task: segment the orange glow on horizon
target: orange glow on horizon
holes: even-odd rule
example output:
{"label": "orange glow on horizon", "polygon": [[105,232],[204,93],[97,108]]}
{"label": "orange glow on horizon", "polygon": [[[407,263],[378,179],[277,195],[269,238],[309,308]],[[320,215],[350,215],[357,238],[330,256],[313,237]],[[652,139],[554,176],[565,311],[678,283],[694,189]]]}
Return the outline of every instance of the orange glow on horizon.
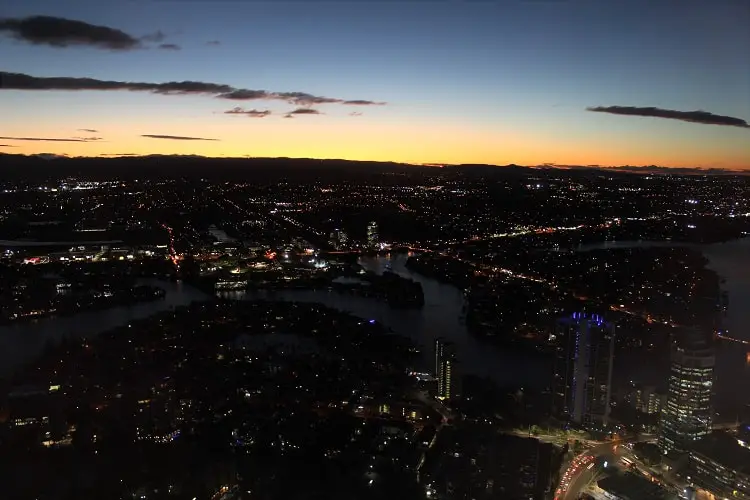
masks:
{"label": "orange glow on horizon", "polygon": [[[278,157],[351,160],[360,161],[390,161],[414,164],[450,164],[473,163],[502,165],[513,164],[534,166],[543,164],[620,166],[625,165],[656,165],[668,167],[693,167],[750,170],[750,159],[744,150],[728,150],[721,153],[685,148],[655,148],[653,144],[645,148],[649,153],[631,147],[626,141],[590,141],[595,145],[584,150],[580,145],[565,138],[542,134],[536,135],[498,126],[486,127],[437,123],[395,123],[327,116],[300,117],[290,120],[266,118],[262,119],[230,119],[220,116],[211,118],[196,134],[194,123],[168,121],[146,128],[138,123],[113,123],[108,126],[100,125],[102,141],[75,142],[2,141],[15,147],[0,148],[0,152],[26,154],[48,153],[72,156],[162,155],[198,155],[210,157]],[[32,135],[28,128],[14,123],[3,135],[19,137],[62,137],[59,124],[41,125]],[[145,133],[220,139],[216,141],[152,139],[140,136]]]}

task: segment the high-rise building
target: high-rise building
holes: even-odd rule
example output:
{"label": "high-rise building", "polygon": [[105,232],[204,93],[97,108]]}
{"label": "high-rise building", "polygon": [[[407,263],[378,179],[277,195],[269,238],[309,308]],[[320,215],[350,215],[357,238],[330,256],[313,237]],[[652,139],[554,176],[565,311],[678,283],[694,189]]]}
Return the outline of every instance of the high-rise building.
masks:
{"label": "high-rise building", "polygon": [[438,338],[435,342],[435,374],[437,381],[438,388],[437,395],[439,399],[449,399],[455,396],[456,383],[456,352],[454,344],[446,341],[442,338]]}
{"label": "high-rise building", "polygon": [[330,233],[329,240],[330,245],[337,249],[342,249],[346,247],[349,240],[346,232],[338,228]]}
{"label": "high-rise building", "polygon": [[632,407],[638,411],[643,413],[652,415],[661,413],[662,406],[666,400],[666,394],[662,393],[654,386],[649,386],[633,385],[630,393],[627,397]]}
{"label": "high-rise building", "polygon": [[597,315],[581,312],[558,320],[555,333],[552,339],[556,344],[554,377],[552,387],[553,413],[578,424],[588,425],[597,422],[608,424],[610,408],[613,363],[615,343],[615,326]]}
{"label": "high-rise building", "polygon": [[368,223],[367,228],[367,245],[372,248],[375,248],[379,242],[378,224],[374,221]]}
{"label": "high-rise building", "polygon": [[712,395],[715,358],[711,337],[696,330],[683,331],[673,342],[668,387],[667,400],[662,410],[658,444],[664,454],[688,452],[693,442],[711,433],[712,416],[711,395]]}

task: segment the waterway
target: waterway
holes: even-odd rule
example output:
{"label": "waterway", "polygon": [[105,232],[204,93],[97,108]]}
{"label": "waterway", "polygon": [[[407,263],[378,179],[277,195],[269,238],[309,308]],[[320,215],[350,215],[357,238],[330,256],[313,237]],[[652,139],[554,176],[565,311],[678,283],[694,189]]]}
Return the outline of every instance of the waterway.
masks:
{"label": "waterway", "polygon": [[[723,290],[727,292],[729,300],[727,315],[722,319],[725,333],[735,338],[750,341],[750,237],[739,240],[706,246],[702,251],[709,261],[708,267],[724,279]],[[731,401],[746,405],[750,403],[750,346],[727,341],[720,341],[717,351],[715,390],[720,400]]]}
{"label": "waterway", "polygon": [[[456,288],[409,271],[405,266],[407,257],[404,253],[362,258],[359,263],[366,269],[381,273],[390,265],[393,272],[422,283],[426,303],[422,309],[395,309],[380,301],[335,292],[295,290],[271,292],[225,292],[229,297],[249,299],[258,298],[316,302],[369,319],[374,319],[399,334],[409,337],[424,350],[422,370],[432,370],[434,339],[443,337],[457,344],[461,372],[492,378],[501,385],[521,384],[528,387],[541,387],[549,381],[549,369],[546,363],[535,355],[490,346],[469,334],[461,320],[464,301],[462,292]],[[56,342],[65,337],[85,337],[195,301],[205,300],[208,296],[194,288],[183,283],[158,280],[141,280],[143,284],[159,286],[167,291],[164,299],[101,311],[80,313],[70,317],[44,318],[32,322],[0,327],[0,374],[6,374],[37,357],[47,344]],[[729,311],[724,323],[731,336],[750,339],[750,265],[750,237],[726,243],[700,247],[709,260],[709,266],[726,280],[724,286],[729,295]],[[747,346],[726,343],[719,351],[717,371],[717,393],[745,398],[750,394],[750,369],[745,360]],[[601,245],[597,248],[617,248],[654,245],[652,242],[617,242]],[[578,250],[588,250],[596,248],[590,245]],[[672,244],[655,243],[659,246],[668,246]]]}
{"label": "waterway", "polygon": [[[738,339],[750,341],[750,238],[744,238],[722,243],[703,245],[674,242],[644,241],[617,241],[577,246],[574,251],[587,251],[601,249],[611,249],[655,247],[688,247],[701,251],[709,261],[707,267],[723,278],[722,291],[728,292],[729,304],[727,313],[722,320],[723,330],[725,334]],[[750,403],[750,346],[724,340],[718,342],[716,352],[717,358],[716,369],[715,390],[719,400],[725,402]],[[638,367],[632,375],[637,378]]]}
{"label": "waterway", "polygon": [[359,262],[366,270],[381,274],[389,267],[389,271],[421,283],[426,304],[420,309],[408,309],[392,308],[382,301],[330,291],[287,290],[282,291],[222,292],[223,297],[239,299],[251,299],[258,298],[307,302],[315,302],[368,319],[374,319],[398,334],[408,337],[423,350],[422,365],[416,368],[430,372],[434,370],[434,342],[440,336],[457,346],[459,372],[489,378],[501,385],[521,386],[540,389],[548,383],[550,374],[548,366],[540,356],[515,350],[504,350],[487,344],[470,335],[462,321],[464,298],[462,291],[454,287],[412,272],[405,267],[408,256],[404,254],[390,254],[383,256],[361,258]]}
{"label": "waterway", "polygon": [[[423,351],[421,370],[433,370],[433,348],[436,338],[441,337],[456,343],[461,372],[490,378],[502,385],[521,385],[540,388],[547,383],[549,377],[548,368],[536,355],[502,350],[482,343],[468,333],[462,321],[463,293],[456,288],[411,272],[405,266],[407,254],[393,254],[388,256],[366,257],[359,262],[366,269],[381,274],[387,266],[400,275],[421,282],[425,297],[425,306],[420,309],[396,309],[379,300],[324,290],[298,290],[235,292],[221,292],[224,298],[253,300],[258,298],[305,302],[315,302],[368,319],[374,319],[396,333],[411,338]],[[186,284],[156,280],[142,280],[141,283],[162,287],[166,292],[165,299],[123,307],[117,307],[102,311],[80,313],[69,317],[45,318],[30,322],[0,327],[0,374],[6,374],[37,357],[49,343],[57,342],[65,337],[82,338],[150,316],[162,311],[206,299],[207,295]]]}
{"label": "waterway", "polygon": [[135,320],[146,318],[162,311],[185,305],[197,300],[205,300],[208,296],[193,287],[182,283],[156,279],[142,279],[137,283],[163,288],[166,293],[164,298],[135,304],[88,312],[82,312],[69,316],[47,317],[0,327],[0,375],[6,375],[40,355],[47,345],[56,343],[65,338],[85,338],[116,327],[126,325]]}

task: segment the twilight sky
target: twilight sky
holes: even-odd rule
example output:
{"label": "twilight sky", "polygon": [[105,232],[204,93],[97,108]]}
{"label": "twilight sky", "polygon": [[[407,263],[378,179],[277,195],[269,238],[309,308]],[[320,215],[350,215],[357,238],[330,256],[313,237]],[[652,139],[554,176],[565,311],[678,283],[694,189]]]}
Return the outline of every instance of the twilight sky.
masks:
{"label": "twilight sky", "polygon": [[[293,2],[229,1],[157,1],[125,2],[29,0],[0,8],[0,152],[87,155],[171,153],[217,156],[273,156],[389,160],[418,163],[571,164],[695,166],[750,169],[750,2],[743,0],[461,0]],[[30,16],[49,16],[101,26],[67,25],[62,19],[34,20]]]}

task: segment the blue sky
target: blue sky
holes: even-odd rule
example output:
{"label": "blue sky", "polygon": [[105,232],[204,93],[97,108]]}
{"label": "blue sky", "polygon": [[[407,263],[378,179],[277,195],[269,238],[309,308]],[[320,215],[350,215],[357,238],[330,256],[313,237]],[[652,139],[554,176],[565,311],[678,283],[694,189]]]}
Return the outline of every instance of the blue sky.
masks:
{"label": "blue sky", "polygon": [[[63,2],[33,0],[3,7],[0,17],[18,18],[33,15],[57,16],[115,28],[137,37],[162,30],[166,42],[181,45],[180,52],[154,49],[115,52],[86,47],[57,48],[0,38],[0,70],[39,76],[75,76],[109,80],[155,82],[191,80],[222,83],[244,88],[302,92],[339,98],[387,101],[389,105],[361,110],[369,126],[412,126],[417,140],[422,129],[437,124],[475,134],[524,143],[524,159],[535,140],[539,145],[539,161],[581,161],[568,150],[590,150],[592,164],[605,146],[621,155],[623,164],[634,158],[683,165],[686,158],[669,153],[680,146],[704,163],[750,167],[750,133],[748,129],[585,111],[586,106],[648,106],[685,111],[702,110],[750,121],[750,3],[741,0],[695,1],[563,1],[487,1],[275,2],[243,1]],[[194,120],[216,123],[214,115],[235,105],[282,110],[283,103],[227,103],[200,96],[170,97],[124,92],[40,92],[0,91],[0,104],[18,124],[10,133],[36,136],[33,120],[46,120],[60,127],[74,116],[78,122],[109,123],[115,115],[134,126],[164,120],[164,128],[177,121]],[[491,163],[508,163],[515,159],[488,144],[481,147]],[[221,116],[225,123],[237,124],[236,117]],[[452,160],[460,158],[459,151],[450,154]],[[618,161],[606,155],[602,162]],[[216,39],[221,45],[205,44]]]}

